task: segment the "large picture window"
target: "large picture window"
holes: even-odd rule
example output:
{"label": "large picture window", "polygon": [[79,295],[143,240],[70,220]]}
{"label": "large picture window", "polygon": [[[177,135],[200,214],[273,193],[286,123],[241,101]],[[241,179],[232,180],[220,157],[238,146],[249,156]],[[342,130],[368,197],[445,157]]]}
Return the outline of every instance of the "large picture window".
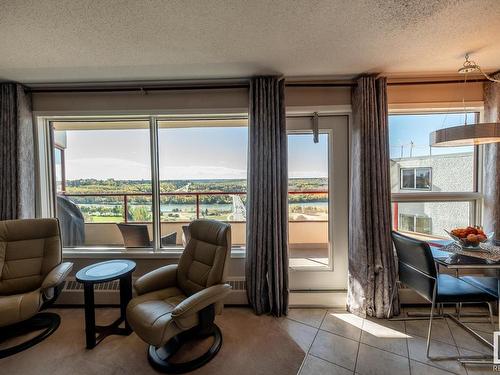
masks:
{"label": "large picture window", "polygon": [[456,112],[454,113],[395,114],[389,115],[390,167],[393,214],[393,228],[417,237],[446,238],[446,231],[458,226],[465,226],[477,223],[475,208],[480,196],[477,190],[477,156],[476,147],[433,147],[429,145],[429,136],[432,131],[447,127],[464,125],[466,116],[468,124],[476,123],[479,113],[472,112],[466,113]]}
{"label": "large picture window", "polygon": [[[232,241],[235,246],[245,245],[247,138],[247,119],[215,119],[101,120],[85,120],[51,121],[49,127],[52,134],[52,182],[56,215],[60,220],[65,247],[81,247],[170,248],[181,247],[186,240],[186,227],[193,220],[201,217],[232,222]],[[155,192],[154,185],[159,185],[159,192]],[[155,215],[155,204],[159,208]]]}

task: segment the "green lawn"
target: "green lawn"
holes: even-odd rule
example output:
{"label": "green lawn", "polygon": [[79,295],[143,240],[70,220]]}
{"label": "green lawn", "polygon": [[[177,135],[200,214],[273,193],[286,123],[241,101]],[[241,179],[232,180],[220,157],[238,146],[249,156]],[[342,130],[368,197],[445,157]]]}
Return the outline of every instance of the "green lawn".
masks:
{"label": "green lawn", "polygon": [[92,223],[117,223],[122,222],[124,221],[123,217],[119,216],[92,216],[92,221],[89,222]]}

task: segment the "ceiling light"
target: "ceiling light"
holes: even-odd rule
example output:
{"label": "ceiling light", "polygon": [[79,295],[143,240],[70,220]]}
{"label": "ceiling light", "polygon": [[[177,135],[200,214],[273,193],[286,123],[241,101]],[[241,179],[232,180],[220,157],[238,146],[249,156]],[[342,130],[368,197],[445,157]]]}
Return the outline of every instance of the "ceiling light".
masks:
{"label": "ceiling light", "polygon": [[490,76],[482,70],[480,66],[476,63],[474,61],[470,61],[469,59],[469,55],[467,53],[465,56],[465,62],[464,62],[462,67],[458,69],[458,73],[464,74],[475,73],[481,73],[484,77],[493,82],[495,82],[500,83],[500,80],[498,80]]}
{"label": "ceiling light", "polygon": [[[467,112],[465,106],[465,99],[463,97],[465,117],[465,125],[445,128],[435,131],[430,134],[430,145],[436,147],[449,147],[466,146],[500,142],[500,122],[489,123],[467,124]],[[467,85],[467,74],[472,73],[480,73],[486,77],[490,81],[499,83],[500,81],[483,72],[480,66],[473,61],[469,60],[469,55],[466,53],[464,65],[457,71],[462,74],[465,74],[464,85]]]}

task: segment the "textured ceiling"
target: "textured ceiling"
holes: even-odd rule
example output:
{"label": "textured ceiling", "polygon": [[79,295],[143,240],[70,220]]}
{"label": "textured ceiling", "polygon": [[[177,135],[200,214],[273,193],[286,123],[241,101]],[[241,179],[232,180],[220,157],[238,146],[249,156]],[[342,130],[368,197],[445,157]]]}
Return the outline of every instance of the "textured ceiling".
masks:
{"label": "textured ceiling", "polygon": [[354,0],[350,1],[328,0],[127,0],[32,0],[0,0],[0,78],[25,82],[63,82],[121,80],[227,78],[280,72],[289,77],[350,76],[364,72],[382,72],[397,75],[452,73],[462,64],[464,52],[472,52],[472,57],[487,70],[500,69],[500,0]]}

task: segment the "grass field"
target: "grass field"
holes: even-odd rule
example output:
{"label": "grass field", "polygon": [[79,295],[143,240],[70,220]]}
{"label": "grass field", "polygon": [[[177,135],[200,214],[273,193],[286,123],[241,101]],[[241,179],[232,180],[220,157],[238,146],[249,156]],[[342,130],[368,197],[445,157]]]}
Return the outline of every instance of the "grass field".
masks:
{"label": "grass field", "polygon": [[117,223],[122,222],[124,221],[123,217],[119,216],[92,216],[91,219],[90,223]]}

